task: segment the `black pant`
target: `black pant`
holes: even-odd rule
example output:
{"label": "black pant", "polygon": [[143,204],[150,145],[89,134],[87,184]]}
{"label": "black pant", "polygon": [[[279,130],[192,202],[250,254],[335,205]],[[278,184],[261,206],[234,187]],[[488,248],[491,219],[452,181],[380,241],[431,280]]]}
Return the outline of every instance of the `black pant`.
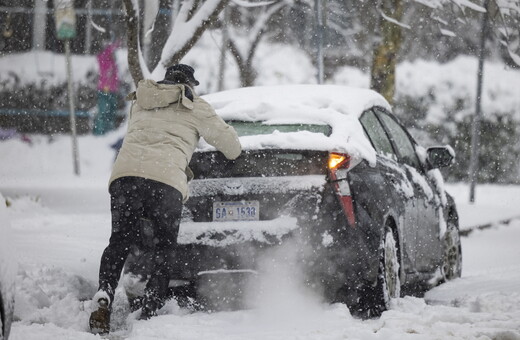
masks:
{"label": "black pant", "polygon": [[182,194],[173,187],[156,181],[138,177],[123,177],[113,181],[109,189],[111,196],[112,230],[109,244],[104,251],[101,260],[99,276],[99,289],[105,290],[110,296],[113,302],[113,295],[118,283],[124,265],[132,245],[139,242],[141,218],[150,219],[153,228],[154,242],[154,257],[152,274],[146,288],[146,294],[161,298],[167,294],[171,261],[167,260],[175,250],[182,210]]}

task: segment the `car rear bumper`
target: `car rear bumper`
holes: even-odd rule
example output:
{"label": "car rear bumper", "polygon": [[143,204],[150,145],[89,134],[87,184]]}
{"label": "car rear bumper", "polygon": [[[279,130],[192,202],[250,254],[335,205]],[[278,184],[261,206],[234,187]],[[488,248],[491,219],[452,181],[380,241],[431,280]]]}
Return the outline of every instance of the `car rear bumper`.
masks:
{"label": "car rear bumper", "polygon": [[178,244],[187,245],[191,244],[196,245],[203,245],[221,248],[246,242],[258,242],[268,244],[279,244],[283,238],[294,230],[298,228],[298,221],[296,217],[287,216],[283,216],[272,220],[254,221],[244,221],[240,222],[236,221],[228,222],[181,222],[178,239]]}

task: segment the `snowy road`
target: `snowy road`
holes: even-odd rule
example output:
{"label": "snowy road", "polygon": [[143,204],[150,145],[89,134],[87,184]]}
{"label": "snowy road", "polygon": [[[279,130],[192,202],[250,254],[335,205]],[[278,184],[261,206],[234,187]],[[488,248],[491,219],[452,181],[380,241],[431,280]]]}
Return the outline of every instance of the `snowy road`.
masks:
{"label": "snowy road", "polygon": [[[259,278],[257,284],[264,290],[252,292],[257,308],[243,311],[208,313],[192,313],[179,309],[174,302],[167,305],[159,317],[146,321],[136,321],[133,314],[128,320],[120,319],[112,339],[156,340],[163,339],[246,340],[405,339],[520,339],[520,219],[515,219],[508,225],[497,225],[488,229],[474,232],[462,239],[464,263],[462,278],[433,289],[423,298],[406,297],[396,300],[390,310],[377,320],[362,321],[352,317],[345,306],[322,304],[319,298],[300,286],[294,275],[279,275],[295,267],[292,263],[281,263],[276,269]],[[100,338],[86,332],[91,306],[90,299],[95,292],[99,259],[109,237],[110,221],[106,183],[114,154],[106,147],[119,137],[110,135],[104,138],[85,137],[80,139],[82,177],[72,176],[69,139],[59,139],[50,144],[36,139],[32,147],[13,141],[0,143],[0,152],[5,158],[18,161],[0,163],[0,193],[10,198],[11,206],[7,209],[13,231],[13,242],[19,263],[15,315],[17,319],[12,328],[11,340],[79,340]],[[477,191],[477,205],[467,205],[467,185],[449,185],[448,190],[457,200],[463,228],[520,216],[520,186],[478,186]]]}
{"label": "snowy road", "polygon": [[[378,320],[363,321],[353,318],[345,306],[324,304],[315,296],[301,287],[289,276],[268,275],[259,279],[266,289],[258,298],[257,308],[243,311],[208,313],[189,313],[178,308],[174,302],[166,306],[159,317],[148,321],[135,321],[132,314],[126,322],[122,321],[113,335],[126,339],[357,339],[520,339],[520,251],[518,244],[520,237],[520,220],[515,220],[508,225],[498,225],[490,229],[475,232],[463,238],[464,266],[462,278],[439,287],[429,292],[424,299],[407,297],[396,300],[391,309]],[[108,237],[109,215],[106,211],[89,211],[82,213],[80,207],[56,210],[47,206],[44,197],[39,200],[25,196],[13,200],[9,212],[20,265],[18,277],[16,316],[19,320],[13,325],[12,340],[94,339],[99,337],[87,333],[87,321],[90,310],[90,298],[95,290],[99,258]]]}

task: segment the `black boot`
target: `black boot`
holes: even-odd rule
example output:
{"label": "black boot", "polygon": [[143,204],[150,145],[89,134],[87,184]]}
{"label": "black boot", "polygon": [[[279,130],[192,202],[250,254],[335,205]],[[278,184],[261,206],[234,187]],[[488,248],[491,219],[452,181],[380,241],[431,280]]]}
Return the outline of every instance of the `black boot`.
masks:
{"label": "black boot", "polygon": [[147,320],[154,316],[157,316],[157,311],[164,306],[165,302],[165,297],[160,296],[155,292],[146,292],[143,298],[142,303],[141,314],[138,320]]}
{"label": "black boot", "polygon": [[90,316],[89,323],[90,329],[93,334],[97,334],[104,335],[108,334],[110,330],[110,305],[108,299],[104,298],[101,298],[97,300],[98,306],[97,310],[93,311]]}
{"label": "black boot", "polygon": [[142,301],[141,316],[138,318],[141,320],[147,320],[153,316],[157,316],[157,311],[164,306],[169,294],[168,284],[169,280],[168,276],[164,275],[155,275],[150,278],[145,289],[145,294]]}

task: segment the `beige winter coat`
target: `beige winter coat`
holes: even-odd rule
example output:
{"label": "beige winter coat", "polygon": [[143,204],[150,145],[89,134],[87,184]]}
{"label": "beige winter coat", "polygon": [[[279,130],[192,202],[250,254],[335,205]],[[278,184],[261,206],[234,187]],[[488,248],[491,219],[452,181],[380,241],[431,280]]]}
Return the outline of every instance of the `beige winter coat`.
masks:
{"label": "beige winter coat", "polygon": [[127,133],[114,165],[110,182],[120,177],[133,176],[147,178],[167,184],[179,190],[185,201],[188,197],[188,182],[187,173],[191,173],[188,166],[200,137],[223,153],[229,159],[236,159],[241,154],[241,147],[235,130],[221,119],[207,102],[193,93],[194,98],[193,102],[185,96],[185,85],[179,85],[159,84],[152,80],[141,80],[138,85],[130,113]]}

